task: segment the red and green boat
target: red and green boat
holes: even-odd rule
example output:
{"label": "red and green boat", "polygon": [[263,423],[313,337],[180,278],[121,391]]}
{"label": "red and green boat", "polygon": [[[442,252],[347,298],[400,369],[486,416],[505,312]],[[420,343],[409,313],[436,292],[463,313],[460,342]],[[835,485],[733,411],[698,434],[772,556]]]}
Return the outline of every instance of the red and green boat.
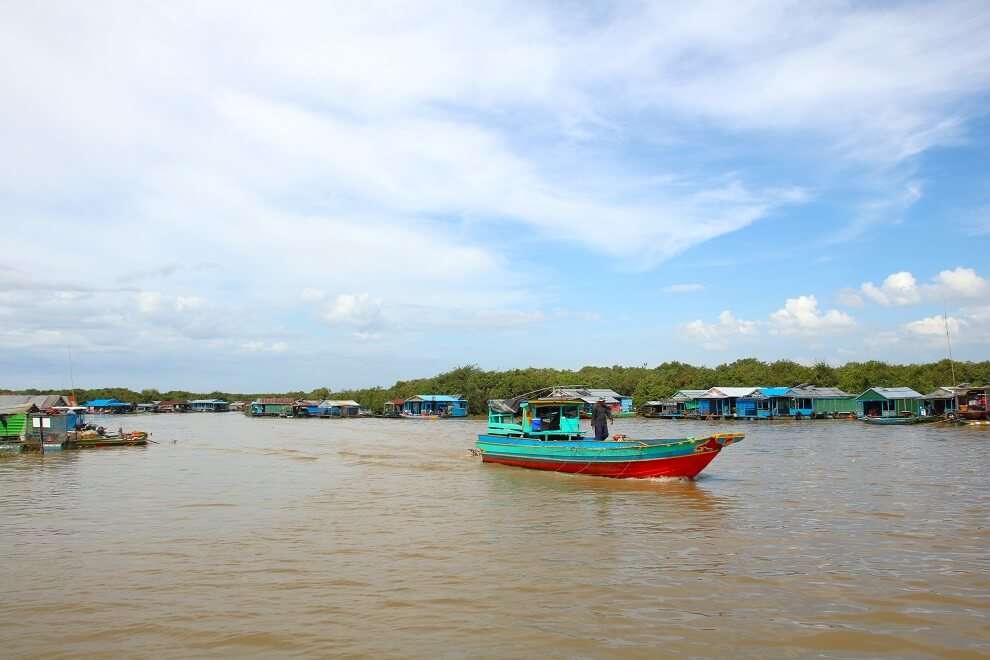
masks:
{"label": "red and green boat", "polygon": [[488,432],[479,436],[476,447],[484,462],[544,470],[618,478],[639,478],[672,477],[693,479],[727,446],[743,440],[743,433],[722,433],[700,438],[656,439],[635,439],[620,435],[604,441],[587,440],[580,428],[581,400],[546,398],[529,399],[519,397],[515,399],[489,401]]}

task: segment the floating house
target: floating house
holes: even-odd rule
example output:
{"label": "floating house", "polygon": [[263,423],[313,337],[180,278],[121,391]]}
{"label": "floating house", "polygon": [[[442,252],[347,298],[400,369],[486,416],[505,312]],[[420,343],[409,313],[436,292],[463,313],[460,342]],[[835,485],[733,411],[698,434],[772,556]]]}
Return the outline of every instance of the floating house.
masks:
{"label": "floating house", "polygon": [[86,402],[82,404],[90,413],[103,414],[120,414],[134,412],[134,404],[120,401],[114,398],[107,399],[97,399]]}
{"label": "floating house", "polygon": [[698,414],[702,416],[731,417],[737,415],[737,405],[740,399],[744,399],[744,406],[740,415],[746,417],[755,417],[755,399],[762,397],[759,387],[720,387],[711,388],[698,398]]}
{"label": "floating house", "polygon": [[159,402],[150,402],[148,403],[138,403],[136,406],[136,411],[140,413],[154,413],[158,412],[159,408]]}
{"label": "floating house", "polygon": [[568,397],[582,402],[582,414],[586,417],[590,415],[595,404],[600,400],[604,400],[605,405],[609,407],[613,416],[631,416],[635,414],[633,407],[633,400],[631,396],[622,395],[610,389],[602,388],[592,388],[580,386],[558,386],[551,389],[550,397],[561,398]]}
{"label": "floating house", "polygon": [[834,417],[855,416],[857,412],[856,396],[833,387],[818,387],[807,384],[801,384],[790,389],[790,395],[792,399],[791,415],[798,417]]}
{"label": "floating house", "polygon": [[734,416],[738,418],[751,419],[772,419],[790,416],[791,400],[788,387],[763,387],[755,389],[752,393],[737,398]]}
{"label": "floating house", "polygon": [[190,405],[188,401],[184,400],[167,400],[159,402],[158,406],[158,412],[165,413],[179,413],[188,412],[190,409]]}
{"label": "floating house", "polygon": [[200,400],[193,400],[189,401],[190,410],[193,412],[225,412],[229,411],[229,402],[221,399],[202,399]]}
{"label": "floating house", "polygon": [[384,402],[383,413],[384,417],[397,417],[401,416],[402,411],[405,400],[403,399],[392,399],[394,400]]}
{"label": "floating house", "polygon": [[460,396],[425,394],[423,395],[416,395],[404,401],[402,408],[402,416],[434,416],[463,417],[467,416],[467,400]]}
{"label": "floating house", "polygon": [[674,419],[698,416],[699,403],[698,398],[705,394],[708,390],[677,390],[670,398],[646,402],[640,409],[641,414],[646,417]]}
{"label": "floating house", "polygon": [[38,411],[38,407],[34,403],[22,401],[27,397],[0,395],[0,449],[4,450],[13,449],[19,451],[25,439],[28,415]]}
{"label": "floating house", "polygon": [[359,416],[360,410],[360,406],[358,402],[351,400],[324,400],[318,403],[320,416],[325,417],[355,417]]}
{"label": "floating house", "polygon": [[859,417],[895,417],[909,415],[919,415],[922,402],[922,395],[908,387],[872,387],[855,398]]}
{"label": "floating house", "polygon": [[[31,441],[33,431],[30,421],[32,417],[43,413],[53,420],[50,427],[53,438],[59,432],[63,433],[67,430],[73,430],[82,423],[81,408],[69,405],[70,399],[60,395],[0,395],[0,450],[11,450],[20,451],[23,445]],[[46,437],[50,430],[46,429]]]}
{"label": "floating house", "polygon": [[292,408],[292,417],[316,417],[320,416],[320,401],[316,400],[308,400],[303,399],[293,401]]}
{"label": "floating house", "polygon": [[248,415],[253,416],[286,417],[293,415],[293,407],[296,401],[292,398],[276,397],[274,398],[260,398],[252,401],[248,409]]}
{"label": "floating house", "polygon": [[959,388],[945,386],[941,386],[930,392],[922,397],[922,408],[925,414],[933,416],[943,415],[957,412],[957,408],[960,392]]}
{"label": "floating house", "polygon": [[672,399],[667,399],[663,400],[658,400],[648,401],[640,407],[640,414],[645,417],[654,418],[675,418],[684,416],[678,413],[678,402]]}
{"label": "floating house", "polygon": [[241,412],[249,405],[247,401],[235,401],[230,403],[229,408],[230,411],[234,411]]}

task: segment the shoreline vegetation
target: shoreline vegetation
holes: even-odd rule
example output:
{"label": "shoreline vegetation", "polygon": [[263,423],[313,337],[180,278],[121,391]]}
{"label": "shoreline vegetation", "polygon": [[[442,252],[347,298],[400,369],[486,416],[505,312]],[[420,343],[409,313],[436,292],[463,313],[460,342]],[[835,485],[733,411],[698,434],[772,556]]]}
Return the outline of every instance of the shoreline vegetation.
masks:
{"label": "shoreline vegetation", "polygon": [[[161,400],[215,398],[231,401],[280,396],[298,399],[352,399],[372,411],[381,412],[385,401],[426,393],[460,394],[467,398],[471,415],[485,414],[488,399],[506,398],[554,385],[585,385],[633,395],[636,408],[649,400],[666,398],[678,389],[706,389],[717,386],[791,386],[808,383],[823,387],[834,386],[850,393],[859,393],[876,386],[886,387],[907,386],[919,392],[928,392],[937,387],[962,383],[977,385],[990,383],[990,361],[966,362],[943,360],[934,363],[897,365],[877,361],[851,362],[835,367],[823,362],[808,366],[787,360],[768,362],[747,358],[710,368],[675,362],[665,362],[655,367],[587,366],[577,370],[532,368],[497,371],[486,371],[475,365],[462,366],[429,378],[400,381],[387,388],[378,387],[333,391],[325,387],[307,391],[241,393],[214,391],[210,392],[162,391],[151,389],[136,391],[125,388],[78,388],[72,391],[78,401],[109,398],[136,404]],[[66,394],[65,390],[51,389],[4,390],[0,391],[18,394]]]}

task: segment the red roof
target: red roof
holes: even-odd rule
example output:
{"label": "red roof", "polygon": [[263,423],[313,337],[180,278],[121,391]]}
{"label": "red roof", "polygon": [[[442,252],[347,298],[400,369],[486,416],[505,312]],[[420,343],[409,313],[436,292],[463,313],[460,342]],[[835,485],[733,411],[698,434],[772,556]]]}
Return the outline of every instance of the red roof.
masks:
{"label": "red roof", "polygon": [[401,405],[405,403],[405,399],[396,399],[386,402],[388,403],[396,405]]}

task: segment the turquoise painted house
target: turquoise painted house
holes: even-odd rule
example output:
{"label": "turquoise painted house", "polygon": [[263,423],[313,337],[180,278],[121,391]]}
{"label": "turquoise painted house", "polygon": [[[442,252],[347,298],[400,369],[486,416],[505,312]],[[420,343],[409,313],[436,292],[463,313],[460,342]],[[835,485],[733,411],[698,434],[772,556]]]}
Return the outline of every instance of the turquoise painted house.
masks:
{"label": "turquoise painted house", "polygon": [[922,395],[909,387],[872,387],[856,397],[857,410],[860,417],[890,417],[908,415],[919,415],[922,402]]}
{"label": "turquoise painted house", "polygon": [[468,415],[467,401],[464,397],[455,395],[422,394],[413,396],[403,402],[402,411],[404,415],[418,416],[423,415],[427,416],[434,415],[449,417],[464,417]]}

